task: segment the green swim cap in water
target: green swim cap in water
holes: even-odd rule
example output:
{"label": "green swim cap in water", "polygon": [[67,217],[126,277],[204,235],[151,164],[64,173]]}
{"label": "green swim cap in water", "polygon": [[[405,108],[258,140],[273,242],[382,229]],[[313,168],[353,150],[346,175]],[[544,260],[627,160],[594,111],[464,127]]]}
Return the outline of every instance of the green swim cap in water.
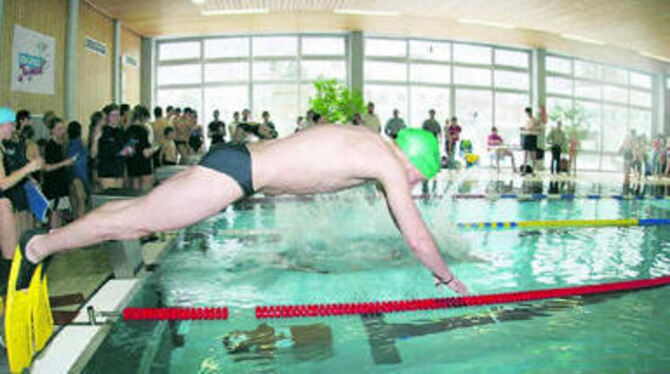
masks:
{"label": "green swim cap in water", "polygon": [[413,165],[428,179],[432,178],[438,172],[440,168],[439,147],[437,138],[431,132],[416,128],[405,128],[399,132],[396,141],[398,146],[408,158]]}

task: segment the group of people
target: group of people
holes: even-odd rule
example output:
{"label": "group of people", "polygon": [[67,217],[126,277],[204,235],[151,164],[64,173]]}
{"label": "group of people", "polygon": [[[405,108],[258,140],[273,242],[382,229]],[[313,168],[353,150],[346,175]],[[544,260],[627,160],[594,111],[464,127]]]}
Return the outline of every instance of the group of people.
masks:
{"label": "group of people", "polygon": [[[0,108],[0,178],[0,246],[3,260],[9,260],[13,254],[17,233],[35,226],[37,222],[30,210],[29,202],[31,191],[40,190],[54,210],[64,207],[70,208],[74,215],[83,215],[86,192],[89,188],[89,176],[87,172],[88,152],[81,141],[82,125],[75,121],[67,124],[52,112],[44,113],[44,123],[50,133],[49,139],[36,140],[30,112],[23,110],[14,113],[10,108]],[[54,215],[51,222],[56,226],[60,224],[61,219],[60,215]],[[0,261],[3,268],[7,267],[7,261]]]}
{"label": "group of people", "polygon": [[[532,108],[526,107],[525,111],[527,118],[526,124],[521,127],[521,149],[524,153],[524,160],[518,171],[523,175],[534,174],[534,170],[544,170],[545,151],[551,151],[551,157],[550,171],[553,175],[562,172],[576,174],[576,165],[577,155],[580,144],[576,131],[565,133],[560,120],[546,135],[548,122],[546,112],[541,106],[539,117],[534,116]],[[436,112],[433,108],[428,111],[428,118],[422,122],[421,128],[433,134],[444,146],[445,161],[444,166],[448,168],[453,167],[461,137],[462,129],[457,117],[454,116],[445,120],[444,126],[435,118]],[[517,172],[512,145],[506,144],[504,140],[499,133],[497,127],[493,126],[486,142],[487,150],[495,162],[497,170],[500,171],[500,160],[506,157],[510,157],[513,171]],[[365,126],[376,132],[381,132],[380,119],[374,111],[374,103],[370,102],[367,107],[367,111],[364,116],[356,113],[351,124]],[[383,128],[385,135],[392,139],[396,138],[399,131],[408,126],[401,117],[398,109],[394,109],[391,117]]]}
{"label": "group of people", "polygon": [[[252,112],[248,109],[244,109],[241,113],[237,111],[234,112],[231,120],[227,127],[224,121],[220,120],[220,113],[217,109],[213,113],[213,121],[208,124],[208,136],[212,146],[228,142],[237,143],[242,143],[252,141],[272,139],[276,139],[278,135],[275,124],[270,118],[270,113],[267,111],[263,111],[261,117],[261,122],[254,121],[252,117]],[[225,138],[229,135],[228,141]]]}
{"label": "group of people", "polygon": [[[438,141],[441,142],[444,134],[444,151],[449,161],[445,164],[453,164],[455,154],[462,130],[456,116],[446,119],[443,127],[435,117],[436,113],[435,109],[428,110],[428,117],[422,122],[421,129],[425,130],[433,134]],[[375,112],[375,105],[372,101],[367,104],[367,111],[363,114],[355,113],[351,124],[355,126],[364,126],[376,133],[382,133],[381,120]],[[408,127],[404,119],[400,117],[400,112],[397,108],[392,111],[392,117],[388,120],[383,128],[383,132],[389,139],[396,139],[400,131]]]}
{"label": "group of people", "polygon": [[670,176],[670,137],[666,138],[662,136],[657,136],[650,143],[644,134],[636,134],[635,130],[631,129],[620,148],[620,153],[623,153],[624,163],[624,179],[626,183],[630,181],[631,172],[636,180],[653,176],[660,178],[666,176]]}
{"label": "group of people", "polygon": [[547,136],[547,130],[548,118],[545,107],[541,106],[537,117],[533,115],[533,110],[529,106],[524,109],[527,119],[526,124],[521,127],[521,148],[524,152],[524,160],[520,172],[522,175],[527,174],[535,174],[535,170],[543,170],[545,163],[545,153],[547,150],[551,151],[552,158],[550,164],[550,170],[551,174],[558,174],[562,172],[570,174],[576,175],[576,169],[577,157],[580,143],[577,131],[574,130],[567,133],[563,130],[561,121],[557,121],[555,127],[553,127]]}

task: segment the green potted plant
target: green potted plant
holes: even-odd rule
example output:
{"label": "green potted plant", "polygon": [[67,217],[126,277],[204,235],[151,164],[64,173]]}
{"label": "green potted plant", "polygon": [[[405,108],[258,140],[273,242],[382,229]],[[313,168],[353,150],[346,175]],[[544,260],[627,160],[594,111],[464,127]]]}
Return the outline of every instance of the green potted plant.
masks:
{"label": "green potted plant", "polygon": [[366,108],[364,99],[361,93],[350,88],[334,79],[317,79],[314,83],[315,93],[309,100],[310,108],[325,117],[329,123],[337,123],[341,124],[353,121],[355,113],[364,113]]}
{"label": "green potted plant", "polygon": [[569,134],[576,133],[578,140],[582,141],[587,139],[591,131],[589,123],[590,116],[581,105],[577,104],[572,108],[568,107],[564,107],[559,104],[549,113],[549,119],[553,122],[561,121],[566,133]]}

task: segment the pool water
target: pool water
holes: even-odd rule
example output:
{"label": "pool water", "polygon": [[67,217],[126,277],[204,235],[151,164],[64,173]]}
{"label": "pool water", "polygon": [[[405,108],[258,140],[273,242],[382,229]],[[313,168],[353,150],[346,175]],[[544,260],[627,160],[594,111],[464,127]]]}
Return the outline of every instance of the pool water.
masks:
{"label": "pool water", "polygon": [[[448,292],[434,288],[430,274],[412,256],[392,222],[379,195],[372,188],[364,188],[316,198],[310,202],[241,203],[212,218],[181,231],[153,274],[146,279],[130,306],[229,306],[229,321],[141,322],[117,322],[86,368],[87,373],[135,372],[140,373],[379,373],[510,372],[663,372],[670,369],[670,317],[668,287],[641,291],[496,306],[380,315],[258,321],[253,314],[256,305],[369,301],[452,296]],[[575,200],[534,202],[437,199],[417,202],[453,272],[476,294],[531,290],[670,275],[670,230],[665,227],[599,228],[574,228],[522,231],[461,232],[454,227],[454,222],[513,221],[565,219],[670,218],[670,201]],[[298,344],[299,336],[255,350],[230,354],[221,342],[230,331],[255,329],[264,323],[279,331],[316,331]]]}

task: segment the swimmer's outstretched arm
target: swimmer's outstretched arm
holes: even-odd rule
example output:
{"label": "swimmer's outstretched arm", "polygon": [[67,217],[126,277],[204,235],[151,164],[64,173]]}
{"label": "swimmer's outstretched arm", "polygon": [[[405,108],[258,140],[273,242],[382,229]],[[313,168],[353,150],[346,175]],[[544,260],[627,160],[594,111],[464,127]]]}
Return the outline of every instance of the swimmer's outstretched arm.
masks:
{"label": "swimmer's outstretched arm", "polygon": [[428,229],[411,196],[411,192],[407,177],[401,169],[396,172],[386,172],[380,181],[384,187],[388,207],[396,225],[404,236],[413,253],[425,267],[429,269],[437,279],[459,294],[464,295],[468,294],[467,287],[457,279],[453,273],[446,267],[445,262],[439,252],[434,238]]}

